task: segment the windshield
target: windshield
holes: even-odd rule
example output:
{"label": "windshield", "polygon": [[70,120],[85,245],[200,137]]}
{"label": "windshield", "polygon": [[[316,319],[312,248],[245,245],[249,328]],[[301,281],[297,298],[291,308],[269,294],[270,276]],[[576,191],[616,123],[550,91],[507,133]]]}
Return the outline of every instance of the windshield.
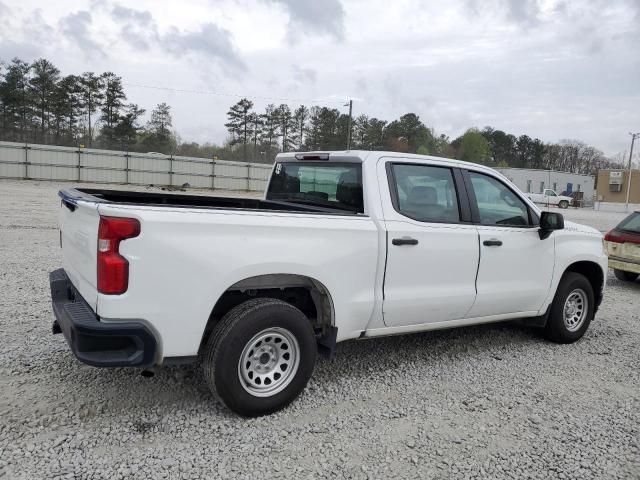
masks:
{"label": "windshield", "polygon": [[266,197],[269,200],[277,200],[343,210],[352,212],[363,213],[362,173],[360,164],[352,163],[301,162],[277,162],[273,174]]}
{"label": "windshield", "polygon": [[640,212],[634,212],[622,221],[617,227],[617,229],[631,232],[640,234]]}

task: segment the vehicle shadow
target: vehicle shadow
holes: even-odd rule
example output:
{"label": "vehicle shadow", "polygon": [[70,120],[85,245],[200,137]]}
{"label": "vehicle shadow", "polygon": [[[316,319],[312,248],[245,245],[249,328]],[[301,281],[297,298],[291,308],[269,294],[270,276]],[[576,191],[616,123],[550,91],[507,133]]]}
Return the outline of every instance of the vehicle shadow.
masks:
{"label": "vehicle shadow", "polygon": [[[543,342],[540,330],[514,322],[503,322],[492,324],[395,336],[343,342],[338,345],[336,359],[329,361],[320,356],[311,382],[323,388],[339,392],[342,384],[354,385],[379,371],[382,362],[388,375],[402,372],[410,362],[419,362],[437,368],[455,368],[458,362],[468,362],[470,358],[489,357],[498,360],[510,355],[517,355]],[[218,403],[208,387],[199,364],[159,367],[148,377],[141,375],[144,370],[122,368],[98,369],[82,364],[76,360],[68,349],[57,348],[46,361],[54,374],[48,377],[47,381],[66,408],[77,409],[86,420],[102,414],[137,415],[142,411],[170,412],[182,409],[195,409],[199,412],[232,418],[236,416]],[[141,430],[149,428],[142,425]]]}

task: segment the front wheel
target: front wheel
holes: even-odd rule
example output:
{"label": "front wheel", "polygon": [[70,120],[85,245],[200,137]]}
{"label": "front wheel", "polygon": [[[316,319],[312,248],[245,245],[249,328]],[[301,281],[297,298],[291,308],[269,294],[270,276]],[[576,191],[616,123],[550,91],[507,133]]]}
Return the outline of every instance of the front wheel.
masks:
{"label": "front wheel", "polygon": [[562,209],[567,209],[569,205],[569,202],[565,200],[563,200],[559,202],[559,207]]}
{"label": "front wheel", "polygon": [[626,281],[631,282],[635,281],[638,278],[639,274],[637,273],[624,271],[622,270],[614,269],[614,274],[616,278],[622,281]]}
{"label": "front wheel", "polygon": [[548,339],[557,343],[571,343],[576,341],[584,335],[594,315],[594,308],[595,304],[593,288],[588,280],[584,275],[573,272],[567,272],[561,280],[551,307],[550,314],[545,327],[545,335]]}
{"label": "front wheel", "polygon": [[239,305],[227,313],[215,327],[207,344],[203,360],[204,375],[211,390],[228,408],[243,416],[254,417],[271,413],[283,408],[295,399],[305,387],[314,369],[317,351],[315,335],[310,321],[299,309],[281,300],[266,298],[255,298]]}

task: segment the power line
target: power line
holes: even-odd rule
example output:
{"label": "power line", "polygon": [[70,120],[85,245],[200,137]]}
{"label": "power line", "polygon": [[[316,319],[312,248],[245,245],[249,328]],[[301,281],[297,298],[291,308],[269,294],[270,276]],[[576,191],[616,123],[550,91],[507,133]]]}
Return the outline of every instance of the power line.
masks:
{"label": "power line", "polygon": [[233,93],[219,92],[204,90],[183,89],[153,85],[148,85],[132,83],[123,83],[123,85],[131,87],[143,88],[176,92],[183,93],[190,93],[202,95],[209,95],[225,97],[243,98],[247,98],[295,103],[309,103],[342,105],[345,100],[330,100],[290,98],[282,97],[272,97],[249,95],[244,95]]}

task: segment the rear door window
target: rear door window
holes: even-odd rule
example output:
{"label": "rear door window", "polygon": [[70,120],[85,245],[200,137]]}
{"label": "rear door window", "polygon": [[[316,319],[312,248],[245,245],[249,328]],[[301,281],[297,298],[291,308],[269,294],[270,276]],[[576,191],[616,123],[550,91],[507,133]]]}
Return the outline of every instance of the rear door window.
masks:
{"label": "rear door window", "polygon": [[443,223],[456,223],[460,221],[458,201],[453,175],[450,168],[411,164],[393,164],[391,185],[394,195],[394,206],[399,213],[419,221]]}

